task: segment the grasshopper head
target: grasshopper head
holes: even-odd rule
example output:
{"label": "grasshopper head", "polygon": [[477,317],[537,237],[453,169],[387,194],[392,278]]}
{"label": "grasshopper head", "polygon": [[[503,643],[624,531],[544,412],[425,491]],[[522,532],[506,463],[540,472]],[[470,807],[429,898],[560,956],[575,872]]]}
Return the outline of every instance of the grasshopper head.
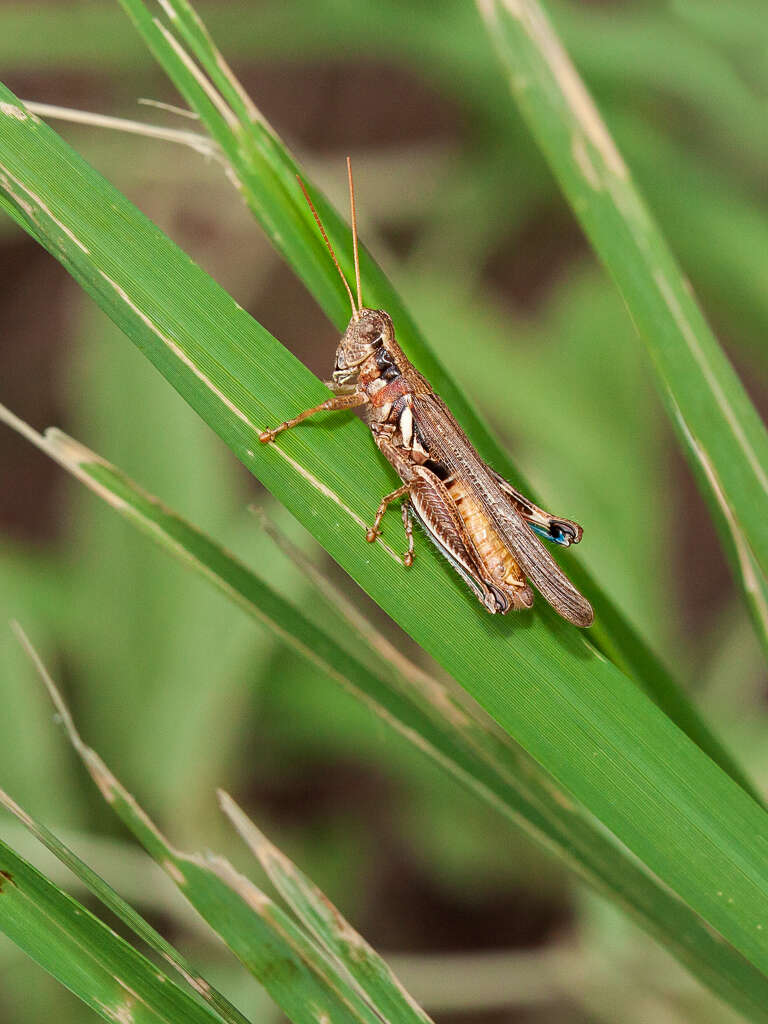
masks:
{"label": "grasshopper head", "polygon": [[351,383],[357,377],[361,365],[374,351],[382,346],[386,347],[394,341],[394,328],[390,317],[386,312],[363,308],[351,320],[337,348],[335,366],[332,377],[335,385],[341,386]]}

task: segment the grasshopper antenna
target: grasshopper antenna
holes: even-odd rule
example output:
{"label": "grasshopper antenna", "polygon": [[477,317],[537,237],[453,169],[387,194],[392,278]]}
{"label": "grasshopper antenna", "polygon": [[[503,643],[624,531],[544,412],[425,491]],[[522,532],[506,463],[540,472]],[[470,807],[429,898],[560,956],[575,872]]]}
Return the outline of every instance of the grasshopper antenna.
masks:
{"label": "grasshopper antenna", "polygon": [[317,224],[335,266],[341,278],[350,300],[354,320],[358,319],[359,311],[355,304],[353,294],[340,266],[333,248],[331,244],[318,214],[301,177],[297,174],[296,176],[302,191]]}
{"label": "grasshopper antenna", "polygon": [[354,187],[351,164],[351,160],[348,155],[346,159],[348,176],[351,218],[353,243],[354,260],[356,284],[358,309],[362,309],[363,304],[362,300],[358,242]]}

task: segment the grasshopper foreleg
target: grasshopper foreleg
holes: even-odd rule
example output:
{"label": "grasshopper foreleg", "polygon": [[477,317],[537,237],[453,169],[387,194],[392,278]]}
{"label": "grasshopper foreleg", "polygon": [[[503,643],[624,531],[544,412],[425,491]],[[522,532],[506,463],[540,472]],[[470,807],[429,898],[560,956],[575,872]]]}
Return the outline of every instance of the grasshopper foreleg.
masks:
{"label": "grasshopper foreleg", "polygon": [[302,412],[298,415],[274,428],[262,431],[259,435],[259,440],[264,443],[269,443],[280,433],[295,426],[311,416],[321,411],[340,411],[354,408],[364,404],[368,401],[368,396],[361,392],[357,391],[350,394],[338,395],[316,406]]}

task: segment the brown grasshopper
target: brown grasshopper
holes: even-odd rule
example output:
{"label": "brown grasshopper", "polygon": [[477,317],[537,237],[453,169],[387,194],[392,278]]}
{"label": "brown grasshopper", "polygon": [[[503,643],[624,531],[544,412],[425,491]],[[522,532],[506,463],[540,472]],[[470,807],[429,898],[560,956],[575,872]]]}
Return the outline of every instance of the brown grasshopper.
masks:
{"label": "brown grasshopper", "polygon": [[403,559],[406,567],[413,563],[412,513],[433,542],[466,581],[490,613],[529,608],[535,599],[527,578],[563,618],[583,628],[593,622],[593,609],[560,569],[537,536],[564,546],[579,542],[583,531],[577,523],[550,515],[532,503],[483,461],[443,401],[435,394],[430,384],[411,364],[396,341],[392,320],[385,311],[364,308],[362,302],[355,206],[351,162],[347,159],[357,293],[357,305],[316,210],[300,178],[299,182],[350,299],[353,314],[337,349],[331,385],[336,396],[259,435],[262,442],[272,442],[276,435],[322,410],[349,410],[360,406],[378,447],[404,483],[383,498],[365,539],[372,543],[381,534],[380,524],[390,503],[400,498],[408,549]]}

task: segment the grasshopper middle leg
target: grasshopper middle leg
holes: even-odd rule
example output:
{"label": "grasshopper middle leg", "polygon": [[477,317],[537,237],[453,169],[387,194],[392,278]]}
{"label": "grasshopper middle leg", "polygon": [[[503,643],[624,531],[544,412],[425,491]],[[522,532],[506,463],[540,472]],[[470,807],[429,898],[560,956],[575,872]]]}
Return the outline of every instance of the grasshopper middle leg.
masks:
{"label": "grasshopper middle leg", "polygon": [[[383,498],[376,515],[373,526],[366,531],[366,541],[373,542],[381,533],[379,526],[390,504],[399,498],[409,495],[409,486],[407,483]],[[408,544],[408,548],[403,557],[403,561],[406,567],[410,567],[413,563],[414,542],[412,522],[410,514],[410,505],[407,499],[403,503],[401,511],[404,528]]]}
{"label": "grasshopper middle leg", "polygon": [[394,501],[406,495],[409,491],[409,485],[406,484],[394,491],[384,496],[381,502],[375,517],[373,526],[366,531],[366,540],[371,544],[381,533],[379,527],[389,505]]}
{"label": "grasshopper middle leg", "polygon": [[408,548],[403,557],[403,561],[406,567],[410,567],[413,564],[414,554],[413,522],[412,522],[410,501],[405,500],[402,505],[402,516],[404,528],[408,544]]}

